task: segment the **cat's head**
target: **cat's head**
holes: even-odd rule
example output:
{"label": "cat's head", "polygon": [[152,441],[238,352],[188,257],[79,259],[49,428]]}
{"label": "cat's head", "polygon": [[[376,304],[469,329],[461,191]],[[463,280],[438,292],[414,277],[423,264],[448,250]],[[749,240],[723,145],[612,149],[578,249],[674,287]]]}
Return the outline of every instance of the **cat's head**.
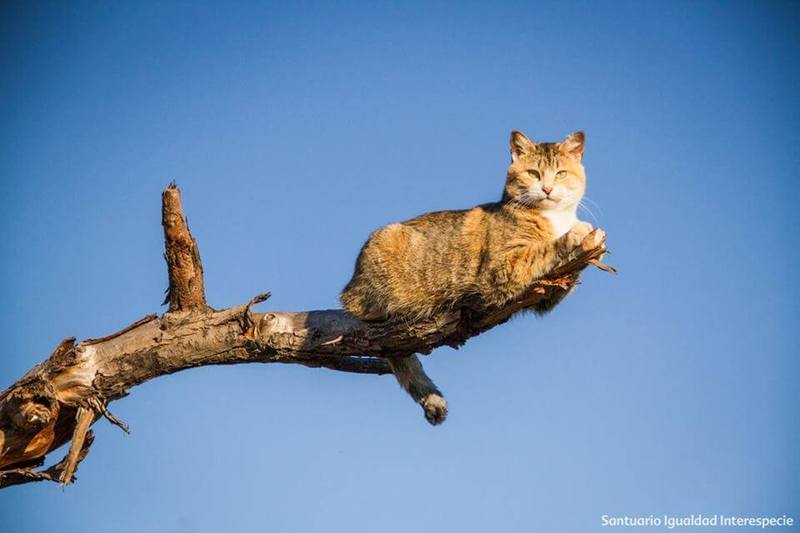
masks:
{"label": "cat's head", "polygon": [[512,131],[510,141],[510,145],[512,161],[508,168],[503,201],[509,201],[522,206],[540,210],[556,210],[571,209],[578,205],[585,191],[585,172],[581,161],[584,149],[585,136],[583,132],[572,133],[562,143],[538,143],[531,140],[522,132]]}

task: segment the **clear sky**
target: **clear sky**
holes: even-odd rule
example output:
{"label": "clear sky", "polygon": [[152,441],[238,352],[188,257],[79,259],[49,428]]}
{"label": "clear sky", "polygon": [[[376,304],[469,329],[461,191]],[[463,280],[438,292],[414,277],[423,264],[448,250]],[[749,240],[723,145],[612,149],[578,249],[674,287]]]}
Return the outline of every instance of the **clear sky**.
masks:
{"label": "clear sky", "polygon": [[261,309],[298,310],[335,307],[361,244],[373,228],[432,210],[467,207],[499,198],[508,160],[508,132],[519,128],[538,140],[559,140],[575,129],[585,129],[588,192],[597,221],[607,232],[618,277],[594,270],[562,305],[546,318],[522,317],[468,342],[461,350],[439,349],[423,361],[450,403],[450,418],[434,429],[389,376],[377,377],[274,365],[202,368],[148,382],[111,407],[132,429],[131,436],[99,421],[94,447],[71,488],[31,484],[0,492],[1,532],[267,531],[272,532],[584,532],[601,530],[601,515],[700,514],[800,514],[798,387],[798,165],[800,10],[795,2],[696,2],[271,3],[239,2],[4,2],[0,11],[0,336],[0,387],[8,386],[68,336],[99,337],[160,308],[166,281],[160,220],[160,190],[176,179],[205,264],[208,298],[215,307],[235,306],[268,289],[274,296]]}

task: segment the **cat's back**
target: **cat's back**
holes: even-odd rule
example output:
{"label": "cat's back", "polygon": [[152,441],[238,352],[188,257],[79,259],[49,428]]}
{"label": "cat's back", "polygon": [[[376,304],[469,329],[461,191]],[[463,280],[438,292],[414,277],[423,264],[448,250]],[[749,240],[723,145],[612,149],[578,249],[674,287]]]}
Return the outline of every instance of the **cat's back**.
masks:
{"label": "cat's back", "polygon": [[378,246],[388,253],[397,252],[403,256],[395,259],[407,261],[414,258],[413,255],[424,254],[427,259],[440,255],[447,255],[451,261],[457,259],[458,254],[453,255],[455,249],[460,249],[481,242],[497,218],[496,214],[499,210],[498,204],[491,203],[477,206],[469,209],[436,211],[427,213],[406,221],[385,226],[374,232],[365,245],[364,249]]}
{"label": "cat's back", "polygon": [[471,282],[479,263],[492,216],[496,211],[494,204],[485,204],[471,209],[430,212],[404,222],[387,225],[372,234],[361,250],[353,277],[341,295],[342,304],[352,314],[364,320],[381,320],[392,314],[423,315],[432,312],[435,307],[465,289]]}

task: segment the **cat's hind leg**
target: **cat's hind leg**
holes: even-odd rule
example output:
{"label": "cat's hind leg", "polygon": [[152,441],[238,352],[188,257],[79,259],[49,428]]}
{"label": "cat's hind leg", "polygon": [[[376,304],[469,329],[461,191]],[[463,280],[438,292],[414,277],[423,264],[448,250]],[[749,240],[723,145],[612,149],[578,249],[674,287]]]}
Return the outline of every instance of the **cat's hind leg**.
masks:
{"label": "cat's hind leg", "polygon": [[448,412],[446,401],[436,386],[426,374],[419,359],[414,355],[389,358],[388,361],[398,382],[418,404],[422,406],[426,419],[433,425],[437,425],[445,421]]}

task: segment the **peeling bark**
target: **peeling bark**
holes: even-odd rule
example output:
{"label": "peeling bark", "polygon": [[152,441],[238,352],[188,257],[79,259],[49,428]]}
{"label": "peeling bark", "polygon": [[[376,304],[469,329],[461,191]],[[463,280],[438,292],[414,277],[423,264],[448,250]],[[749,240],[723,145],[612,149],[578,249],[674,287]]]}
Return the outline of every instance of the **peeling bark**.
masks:
{"label": "peeling bark", "polygon": [[[163,222],[169,281],[167,300],[170,309],[161,316],[151,314],[112,335],[76,343],[74,337],[65,340],[43,361],[0,395],[0,488],[17,484],[45,480],[70,483],[79,462],[87,455],[92,439],[90,425],[102,417],[128,431],[126,426],[109,412],[108,404],[126,395],[135,386],[156,377],[199,366],[250,363],[288,363],[347,372],[379,375],[392,373],[385,358],[429,353],[439,346],[459,347],[468,339],[508,320],[513,314],[531,308],[544,299],[564,296],[576,286],[580,272],[590,264],[610,270],[599,261],[606,251],[603,234],[599,231],[547,278],[533,281],[529,291],[517,300],[500,308],[484,306],[481,302],[465,300],[437,317],[414,323],[399,322],[363,323],[341,310],[253,313],[251,307],[266,300],[270,294],[259,295],[244,305],[217,311],[206,304],[200,256],[182,209],[179,189],[172,184],[162,193]],[[32,470],[42,465],[46,454],[69,441],[73,441],[65,459],[42,472]]]}

